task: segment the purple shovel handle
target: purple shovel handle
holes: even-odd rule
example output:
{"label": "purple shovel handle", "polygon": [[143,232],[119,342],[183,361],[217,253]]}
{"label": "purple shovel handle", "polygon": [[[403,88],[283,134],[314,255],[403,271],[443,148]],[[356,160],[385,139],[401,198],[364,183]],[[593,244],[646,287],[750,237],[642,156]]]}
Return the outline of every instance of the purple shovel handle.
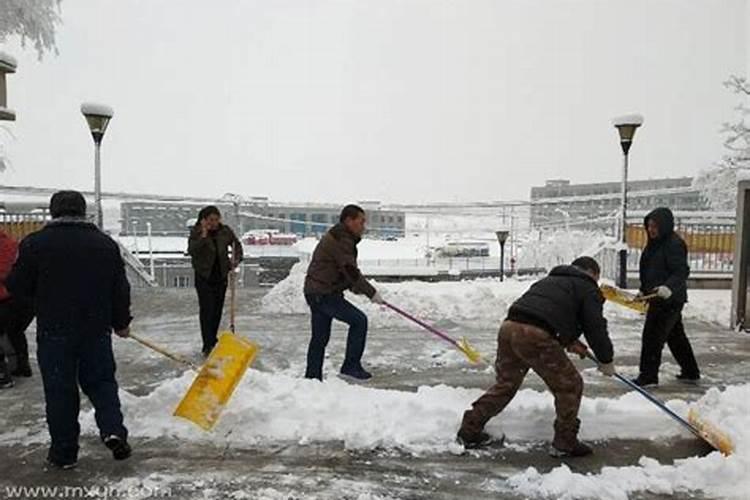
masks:
{"label": "purple shovel handle", "polygon": [[389,308],[406,318],[416,323],[435,335],[450,343],[461,350],[461,347],[457,341],[428,324],[395,306],[385,301],[383,305]]}

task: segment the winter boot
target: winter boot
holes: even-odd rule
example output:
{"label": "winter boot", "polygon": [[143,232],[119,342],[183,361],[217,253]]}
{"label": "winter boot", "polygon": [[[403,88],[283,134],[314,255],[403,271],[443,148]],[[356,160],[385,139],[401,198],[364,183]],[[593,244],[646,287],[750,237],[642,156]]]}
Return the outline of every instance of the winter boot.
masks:
{"label": "winter boot", "polygon": [[55,469],[64,470],[71,470],[77,467],[78,464],[77,461],[65,461],[65,462],[54,459],[52,457],[48,456],[46,460],[46,464],[50,467]]}
{"label": "winter boot", "polygon": [[132,450],[126,440],[116,435],[110,435],[102,439],[106,447],[110,449],[115,460],[124,460],[130,457],[132,453]]}
{"label": "winter boot", "polygon": [[632,383],[642,388],[654,387],[658,386],[658,379],[654,378],[647,378],[641,374],[637,377],[631,380]]}
{"label": "winter boot", "polygon": [[[476,433],[471,433],[463,429],[459,429],[457,436],[457,442],[466,449],[479,449],[485,447],[495,440],[491,435],[483,431]],[[504,435],[500,438],[500,442],[504,441]]]}
{"label": "winter boot", "polygon": [[32,370],[28,358],[23,359],[20,357],[18,357],[16,367],[11,373],[12,376],[17,377],[25,377],[27,378],[32,376]]}
{"label": "winter boot", "polygon": [[10,388],[14,386],[14,383],[11,377],[3,353],[0,357],[0,389]]}
{"label": "winter boot", "polygon": [[340,374],[345,377],[350,377],[360,381],[364,381],[368,380],[373,376],[368,372],[363,367],[359,366],[360,367],[348,368],[342,368]]}
{"label": "winter boot", "polygon": [[572,446],[562,448],[554,444],[550,447],[549,455],[555,458],[580,457],[591,455],[593,452],[592,448],[583,442],[577,440]]}
{"label": "winter boot", "polygon": [[686,373],[682,372],[675,376],[677,380],[683,383],[693,385],[697,385],[700,380],[700,374]]}
{"label": "winter boot", "polygon": [[556,419],[554,426],[555,430],[554,440],[549,451],[550,456],[559,458],[566,457],[580,457],[592,454],[593,450],[587,445],[577,439],[580,426],[580,420],[576,418],[573,422],[567,421],[562,422]]}

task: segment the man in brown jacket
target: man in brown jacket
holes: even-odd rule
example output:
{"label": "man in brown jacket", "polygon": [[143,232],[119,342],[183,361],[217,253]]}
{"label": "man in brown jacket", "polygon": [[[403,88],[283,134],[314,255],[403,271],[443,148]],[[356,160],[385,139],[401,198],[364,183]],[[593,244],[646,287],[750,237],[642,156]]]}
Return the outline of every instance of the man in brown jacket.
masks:
{"label": "man in brown jacket", "polygon": [[465,412],[457,439],[467,448],[477,448],[490,441],[491,437],[483,431],[485,424],[504,409],[514,397],[529,370],[533,370],[547,385],[555,399],[556,419],[554,423],[554,438],[550,451],[554,457],[583,456],[593,453],[591,448],[577,439],[580,423],[578,415],[583,389],[583,381],[576,367],[569,359],[565,351],[585,356],[589,349],[577,339],[583,334],[599,363],[599,371],[611,377],[614,373],[613,348],[608,331],[607,322],[602,313],[604,299],[597,285],[600,275],[599,264],[592,257],[578,257],[570,266],[557,266],[544,278],[532,285],[527,292],[512,304],[498,334],[498,347],[496,364],[496,383]]}
{"label": "man in brown jacket", "polygon": [[202,352],[206,357],[216,344],[218,331],[221,321],[226,292],[228,275],[239,263],[243,257],[242,245],[230,228],[221,223],[221,214],[216,206],[207,206],[200,211],[197,222],[189,235],[188,250],[195,273],[195,287],[199,298],[200,324],[203,344]]}
{"label": "man in brown jacket", "polygon": [[304,287],[305,298],[311,310],[312,335],[307,354],[307,367],[305,377],[321,380],[325,350],[330,337],[332,321],[334,318],[349,325],[345,358],[340,374],[360,380],[366,380],[372,377],[362,366],[361,360],[365,347],[368,326],[367,317],[364,313],[344,298],[344,291],[349,290],[356,294],[365,295],[374,303],[382,304],[383,300],[378,292],[363,276],[357,267],[357,246],[365,230],[366,218],[364,210],[356,205],[347,205],[341,212],[339,224],[330,229],[321,239],[314,252],[308,269]]}

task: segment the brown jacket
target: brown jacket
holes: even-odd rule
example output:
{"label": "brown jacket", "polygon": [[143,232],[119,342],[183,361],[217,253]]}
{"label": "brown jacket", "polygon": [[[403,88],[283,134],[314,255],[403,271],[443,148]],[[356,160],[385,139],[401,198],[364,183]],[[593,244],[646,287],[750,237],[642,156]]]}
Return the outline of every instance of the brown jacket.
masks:
{"label": "brown jacket", "polygon": [[191,257],[193,268],[198,275],[206,280],[210,278],[214,263],[218,256],[220,275],[222,279],[226,279],[230,269],[229,246],[235,251],[234,260],[238,263],[242,260],[243,256],[242,244],[237,238],[231,228],[225,225],[221,224],[217,230],[209,233],[205,238],[201,237],[201,228],[198,224],[192,229],[188,243],[188,252]]}
{"label": "brown jacket", "polygon": [[314,251],[308,269],[304,287],[304,294],[319,294],[324,295],[340,293],[347,289],[356,294],[365,295],[371,299],[376,293],[375,288],[364,278],[357,266],[357,245],[361,239],[349,231],[341,224],[337,224],[323,236]]}

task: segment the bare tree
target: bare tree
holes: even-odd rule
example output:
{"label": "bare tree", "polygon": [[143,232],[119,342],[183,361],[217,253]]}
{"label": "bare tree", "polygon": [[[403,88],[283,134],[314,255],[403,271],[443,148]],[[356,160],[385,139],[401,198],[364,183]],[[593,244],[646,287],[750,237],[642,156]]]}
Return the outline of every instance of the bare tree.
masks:
{"label": "bare tree", "polygon": [[717,210],[736,210],[736,186],[740,176],[750,174],[750,125],[747,118],[750,114],[750,84],[745,77],[731,76],[723,85],[743,98],[735,109],[737,114],[736,119],[732,122],[724,123],[720,132],[724,137],[724,145],[727,151],[721,161],[713,168],[702,172],[695,180],[695,185],[700,188],[702,196],[711,208]]}
{"label": "bare tree", "polygon": [[44,53],[56,50],[55,37],[55,30],[61,20],[58,13],[60,0],[1,0],[0,5],[0,44],[10,37],[19,36],[22,44],[31,43],[41,59]]}

